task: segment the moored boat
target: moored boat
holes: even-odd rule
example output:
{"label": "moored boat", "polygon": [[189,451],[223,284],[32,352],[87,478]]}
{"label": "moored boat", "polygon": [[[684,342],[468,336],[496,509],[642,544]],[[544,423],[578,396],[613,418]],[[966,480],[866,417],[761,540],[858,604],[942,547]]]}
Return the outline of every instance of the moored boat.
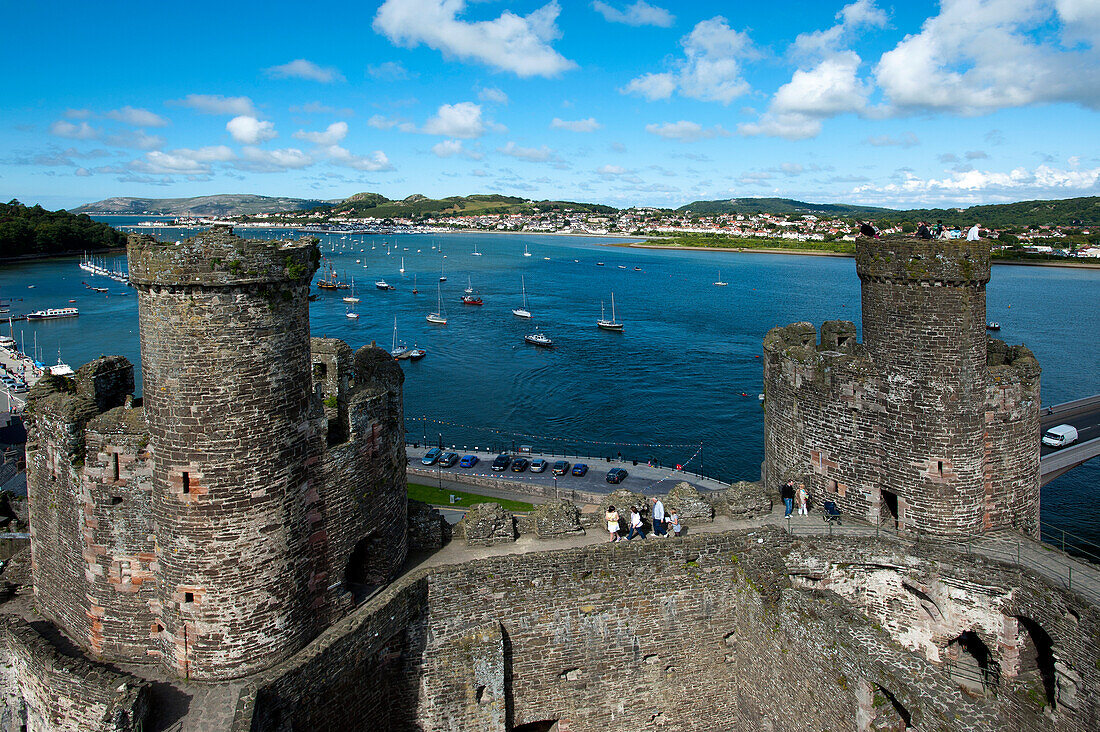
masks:
{"label": "moored boat", "polygon": [[37,320],[76,317],[79,313],[77,308],[72,307],[70,308],[53,308],[31,312],[26,315],[26,320]]}
{"label": "moored boat", "polygon": [[606,319],[603,308],[603,304],[601,301],[601,317],[597,322],[598,328],[611,331],[623,332],[623,324],[617,321],[615,315],[615,307],[614,296],[613,292],[611,297],[612,303],[612,316],[610,320]]}
{"label": "moored boat", "polygon": [[553,340],[541,332],[534,332],[536,333],[526,335],[524,338],[525,342],[540,347],[553,347]]}

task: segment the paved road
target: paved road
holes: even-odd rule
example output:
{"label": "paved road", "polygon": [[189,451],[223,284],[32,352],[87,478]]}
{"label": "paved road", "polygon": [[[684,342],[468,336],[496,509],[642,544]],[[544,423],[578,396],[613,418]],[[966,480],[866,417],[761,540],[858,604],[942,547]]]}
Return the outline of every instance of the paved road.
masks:
{"label": "paved road", "polygon": [[[1052,426],[1063,424],[1068,424],[1077,428],[1079,434],[1078,442],[1083,442],[1100,437],[1100,403],[1082,405],[1078,408],[1058,411],[1051,415],[1042,415],[1041,420],[1041,428],[1044,432]],[[1040,448],[1042,457],[1058,450],[1044,445]]]}

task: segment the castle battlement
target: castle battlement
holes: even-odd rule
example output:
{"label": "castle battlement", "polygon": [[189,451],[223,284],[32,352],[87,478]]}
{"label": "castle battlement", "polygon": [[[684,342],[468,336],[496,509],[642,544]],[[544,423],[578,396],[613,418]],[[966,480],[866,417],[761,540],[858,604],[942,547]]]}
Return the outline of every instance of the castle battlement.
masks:
{"label": "castle battlement", "polygon": [[315,237],[304,237],[296,241],[249,240],[236,236],[230,226],[216,226],[210,231],[204,232],[181,242],[159,242],[151,235],[130,234],[128,241],[128,264],[130,281],[135,285],[224,287],[287,283],[307,284],[317,270],[320,260]]}
{"label": "castle battlement", "polygon": [[765,482],[775,492],[788,478],[805,483],[817,500],[833,500],[847,514],[933,534],[968,535],[993,528],[1013,527],[1033,534],[1038,528],[1039,448],[1039,365],[1027,347],[1008,345],[985,335],[985,285],[989,277],[989,252],[986,243],[890,239],[883,241],[861,240],[857,247],[857,268],[862,284],[864,342],[858,343],[853,322],[827,321],[819,334],[809,322],[771,329],[764,340],[765,442]]}

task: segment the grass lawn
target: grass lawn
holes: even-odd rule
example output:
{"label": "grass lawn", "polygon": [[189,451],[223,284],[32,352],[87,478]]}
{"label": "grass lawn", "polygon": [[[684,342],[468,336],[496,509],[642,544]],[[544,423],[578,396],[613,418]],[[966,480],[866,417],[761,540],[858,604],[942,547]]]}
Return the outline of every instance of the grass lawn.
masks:
{"label": "grass lawn", "polygon": [[[486,496],[449,489],[409,483],[408,488],[408,497],[431,505],[444,506],[467,507],[479,503],[494,502],[500,504],[505,510],[525,512],[533,510],[534,505],[530,503]],[[456,496],[455,504],[451,504],[449,498],[450,494]]]}

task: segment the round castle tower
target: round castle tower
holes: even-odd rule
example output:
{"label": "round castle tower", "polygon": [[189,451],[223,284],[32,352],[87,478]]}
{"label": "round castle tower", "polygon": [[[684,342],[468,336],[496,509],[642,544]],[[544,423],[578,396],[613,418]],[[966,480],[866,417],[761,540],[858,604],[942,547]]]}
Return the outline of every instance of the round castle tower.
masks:
{"label": "round castle tower", "polygon": [[154,458],[152,508],[157,540],[159,646],[166,665],[180,675],[201,679],[233,678],[270,665],[297,651],[315,635],[312,606],[319,601],[309,579],[313,520],[303,497],[318,478],[310,467],[318,461],[320,420],[311,393],[308,289],[319,259],[315,241],[273,242],[236,238],[229,226],[216,227],[182,243],[158,243],[148,236],[131,236],[128,249],[130,281],[138,290],[144,400]]}
{"label": "round castle tower", "polygon": [[857,272],[862,284],[863,340],[866,351],[883,373],[889,374],[883,426],[883,475],[889,476],[891,485],[883,485],[883,501],[896,500],[903,519],[907,513],[915,528],[940,533],[967,533],[980,530],[984,503],[985,401],[988,376],[985,289],[990,277],[990,256],[987,242],[927,241],[905,238],[879,242],[861,241],[856,250]]}

